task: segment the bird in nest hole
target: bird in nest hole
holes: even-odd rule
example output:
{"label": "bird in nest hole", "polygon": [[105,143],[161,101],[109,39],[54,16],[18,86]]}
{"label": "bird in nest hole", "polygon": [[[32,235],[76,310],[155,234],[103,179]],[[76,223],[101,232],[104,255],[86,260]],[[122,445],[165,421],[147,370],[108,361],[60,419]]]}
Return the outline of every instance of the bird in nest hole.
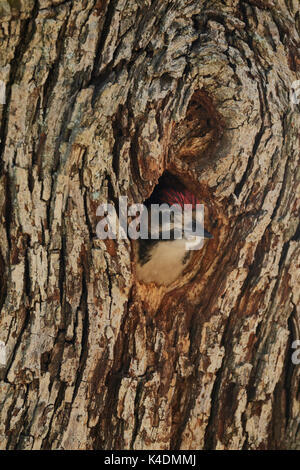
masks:
{"label": "bird in nest hole", "polygon": [[[200,249],[203,245],[203,240],[213,236],[203,228],[203,217],[199,220],[198,204],[200,204],[200,200],[190,191],[182,185],[171,185],[159,184],[145,204],[148,210],[149,226],[149,235],[147,239],[140,238],[138,241],[137,258],[138,256],[136,273],[138,281],[146,283],[152,283],[167,286],[174,282],[182,273],[190,261],[193,250]],[[160,213],[153,231],[152,214],[155,208],[156,211],[159,204],[160,206]],[[186,210],[190,210],[190,217],[186,220],[185,215]],[[178,211],[173,211],[170,207],[176,205]]]}

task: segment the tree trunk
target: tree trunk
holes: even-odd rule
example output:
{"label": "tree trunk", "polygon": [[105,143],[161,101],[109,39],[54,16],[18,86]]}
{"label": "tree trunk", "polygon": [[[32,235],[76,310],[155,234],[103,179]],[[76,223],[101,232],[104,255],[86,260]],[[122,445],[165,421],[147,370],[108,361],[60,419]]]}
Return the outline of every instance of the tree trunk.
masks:
{"label": "tree trunk", "polygon": [[[1,2],[1,50],[0,77],[6,88],[5,102],[0,107],[1,118],[0,237],[0,308],[1,371],[0,404],[0,447],[8,449],[300,449],[299,367],[292,359],[294,341],[300,338],[299,283],[300,279],[299,216],[299,106],[291,101],[291,84],[300,77],[299,4],[297,0],[200,1],[196,0],[10,0]],[[139,284],[135,279],[134,246],[130,240],[99,240],[96,235],[98,205],[107,201],[117,205],[119,196],[128,196],[128,204],[145,201],[166,169],[199,195],[205,206],[206,228],[215,236],[195,255],[186,273],[170,288]]]}

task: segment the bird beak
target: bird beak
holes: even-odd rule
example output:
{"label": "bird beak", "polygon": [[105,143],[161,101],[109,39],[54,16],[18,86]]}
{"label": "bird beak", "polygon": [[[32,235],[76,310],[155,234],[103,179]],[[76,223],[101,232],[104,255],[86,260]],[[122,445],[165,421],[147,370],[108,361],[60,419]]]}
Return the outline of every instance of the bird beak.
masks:
{"label": "bird beak", "polygon": [[209,239],[213,238],[213,235],[209,233],[209,232],[204,229],[204,238],[208,238]]}

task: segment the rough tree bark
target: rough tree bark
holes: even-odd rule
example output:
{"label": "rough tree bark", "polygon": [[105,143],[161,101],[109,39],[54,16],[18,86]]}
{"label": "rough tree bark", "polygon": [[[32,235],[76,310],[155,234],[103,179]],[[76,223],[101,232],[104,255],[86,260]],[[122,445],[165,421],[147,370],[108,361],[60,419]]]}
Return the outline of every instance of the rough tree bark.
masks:
{"label": "rough tree bark", "polygon": [[[6,85],[6,103],[1,105],[0,250],[0,339],[6,346],[6,358],[0,366],[0,446],[4,449],[300,449],[299,367],[291,362],[292,342],[300,338],[299,325],[299,174],[299,106],[290,103],[290,86],[299,76],[299,48],[300,18],[298,0],[208,0],[204,2],[197,0],[0,0],[1,79]],[[188,272],[170,289],[136,284],[134,251],[129,241],[102,241],[96,238],[97,206],[106,200],[117,204],[118,196],[128,196],[128,203],[145,201],[165,169],[174,174],[201,197],[205,205],[207,229],[215,235],[194,258]]]}

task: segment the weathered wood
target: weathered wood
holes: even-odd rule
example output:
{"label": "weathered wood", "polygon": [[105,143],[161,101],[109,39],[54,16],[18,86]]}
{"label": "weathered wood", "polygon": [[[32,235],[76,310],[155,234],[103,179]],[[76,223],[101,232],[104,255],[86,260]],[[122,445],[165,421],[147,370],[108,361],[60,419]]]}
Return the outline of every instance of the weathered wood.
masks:
{"label": "weathered wood", "polygon": [[[299,44],[299,0],[252,1],[146,0],[13,0],[0,3],[0,79],[6,83],[6,103],[0,106],[1,127],[0,226],[0,340],[6,344],[6,364],[0,365],[0,448],[9,449],[233,449],[300,448],[299,425],[299,367],[291,362],[292,342],[300,338],[299,321],[300,250],[299,245],[299,106],[290,103],[291,84],[298,78],[300,62]],[[128,240],[104,242],[96,238],[96,209],[101,202],[116,202],[119,196],[128,196],[129,203],[142,201],[150,195],[164,169],[172,172],[201,197],[205,205],[207,229],[215,235],[194,258],[187,273],[170,288],[138,285],[135,280],[134,248]]]}

